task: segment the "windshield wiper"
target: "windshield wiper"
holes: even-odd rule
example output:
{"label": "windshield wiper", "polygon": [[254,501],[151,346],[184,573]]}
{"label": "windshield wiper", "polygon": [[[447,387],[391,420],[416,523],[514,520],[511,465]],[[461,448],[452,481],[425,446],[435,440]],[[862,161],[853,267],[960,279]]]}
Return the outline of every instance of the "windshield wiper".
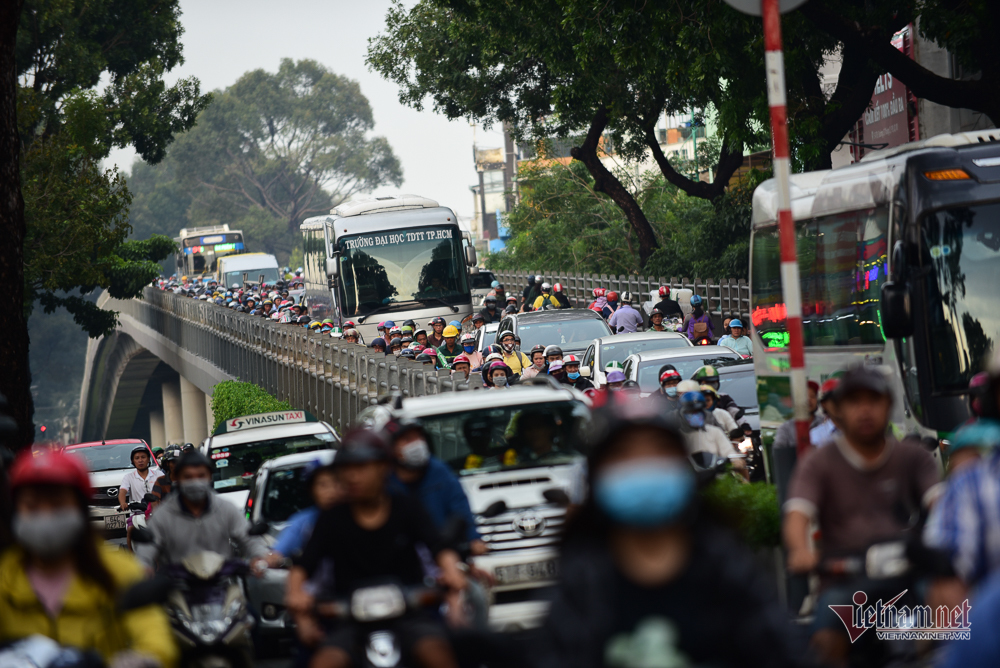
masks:
{"label": "windshield wiper", "polygon": [[358,323],[364,323],[367,318],[378,313],[383,312],[398,304],[398,302],[390,302],[390,303],[379,306],[374,309],[366,314],[363,315],[358,318]]}
{"label": "windshield wiper", "polygon": [[423,302],[437,302],[449,307],[453,313],[459,311],[458,307],[440,298],[432,297],[421,297],[423,298],[418,298],[412,301]]}

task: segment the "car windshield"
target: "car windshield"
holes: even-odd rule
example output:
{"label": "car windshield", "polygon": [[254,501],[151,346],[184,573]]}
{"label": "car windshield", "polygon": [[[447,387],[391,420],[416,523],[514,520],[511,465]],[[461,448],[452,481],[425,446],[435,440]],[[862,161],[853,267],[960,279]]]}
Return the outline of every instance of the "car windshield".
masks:
{"label": "car windshield", "polygon": [[567,320],[518,323],[516,332],[521,339],[521,350],[529,350],[537,345],[547,346],[554,345],[573,348],[584,348],[596,338],[600,338],[611,334],[610,328],[603,319],[593,318],[583,318],[576,320]]}
{"label": "car windshield", "polygon": [[720,384],[719,393],[728,395],[742,408],[754,408],[758,406],[756,380],[752,362],[747,359],[744,363],[748,368],[744,370],[720,373]]}
{"label": "car windshield", "polygon": [[986,203],[973,206],[956,207],[940,210],[925,217],[922,227],[921,265],[924,272],[928,297],[927,321],[935,390],[951,392],[967,390],[972,376],[981,371],[1000,337],[1000,312],[993,298],[993,292],[1000,283],[1000,203]]}
{"label": "car windshield", "polygon": [[485,289],[490,288],[493,281],[496,280],[494,275],[490,272],[481,270],[478,274],[470,274],[470,289]]}
{"label": "car windshield", "polygon": [[564,401],[537,404],[490,408],[472,411],[458,411],[422,418],[434,454],[461,475],[476,473],[572,463],[582,459],[583,454],[579,447],[589,424],[589,412],[585,405],[576,401]]}
{"label": "car windshield", "polygon": [[73,448],[67,448],[66,451],[82,458],[90,472],[124,469],[133,468],[130,459],[132,449],[143,444],[135,442],[136,443],[107,444]]}
{"label": "car windshield", "polygon": [[255,473],[263,462],[280,456],[332,447],[335,441],[334,435],[330,433],[319,433],[277,438],[246,443],[211,447],[209,454],[216,467],[213,476],[214,488],[221,492],[229,492],[248,488]]}
{"label": "car windshield", "polygon": [[468,276],[461,244],[461,236],[456,227],[441,226],[412,228],[384,233],[345,236],[338,239],[341,266],[340,279],[343,313],[353,316],[365,315],[376,309],[394,304],[413,306],[415,302],[444,300],[447,304],[469,303]]}
{"label": "car windshield", "polygon": [[686,348],[690,346],[686,338],[674,336],[665,336],[642,340],[630,340],[624,339],[619,342],[612,342],[601,344],[600,362],[605,367],[613,362],[623,363],[630,354],[674,348]]}
{"label": "car windshield", "polygon": [[262,269],[251,269],[227,272],[222,283],[226,286],[230,287],[234,285],[242,286],[244,282],[244,273],[247,273],[247,282],[258,283],[261,275],[264,275],[264,282],[274,283],[279,280],[278,268],[264,268]]}
{"label": "car windshield", "polygon": [[717,356],[709,358],[693,357],[667,358],[641,362],[638,369],[638,381],[641,392],[648,393],[659,391],[659,379],[660,369],[668,364],[673,365],[684,379],[689,379],[700,366],[709,365],[718,367],[740,363],[753,363],[742,359],[739,355],[734,353],[731,355]]}
{"label": "car windshield", "polygon": [[271,470],[267,476],[261,507],[262,518],[268,522],[285,522],[293,514],[313,504],[305,478],[308,465],[304,461],[301,465]]}

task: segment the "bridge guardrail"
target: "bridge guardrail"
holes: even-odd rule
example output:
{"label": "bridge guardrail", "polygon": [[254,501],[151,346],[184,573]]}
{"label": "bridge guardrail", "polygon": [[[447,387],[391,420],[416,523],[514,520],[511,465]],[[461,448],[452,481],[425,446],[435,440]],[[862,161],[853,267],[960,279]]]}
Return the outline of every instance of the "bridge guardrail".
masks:
{"label": "bridge guardrail", "polygon": [[183,348],[241,380],[258,385],[280,400],[287,401],[296,408],[308,410],[342,432],[352,426],[359,411],[399,389],[404,397],[483,389],[481,373],[472,373],[468,380],[455,380],[447,370],[432,370],[419,363],[375,352],[363,345],[348,343],[298,327],[240,313],[215,305],[147,287],[141,299],[126,300],[106,299],[101,302],[102,307],[113,309],[164,336]]}
{"label": "bridge guardrail", "polygon": [[[628,275],[612,276],[604,274],[578,274],[542,271],[541,274],[549,284],[561,283],[566,294],[579,306],[585,306],[593,301],[592,290],[601,286],[617,292],[628,291],[636,295],[640,302],[647,300],[650,291],[663,286],[679,289],[689,289],[707,299],[709,313],[720,318],[739,317],[747,321],[750,317],[750,288],[745,279],[682,278],[672,277],[668,280],[662,277]],[[498,280],[504,284],[508,294],[520,294],[526,285],[530,271],[492,271]]]}

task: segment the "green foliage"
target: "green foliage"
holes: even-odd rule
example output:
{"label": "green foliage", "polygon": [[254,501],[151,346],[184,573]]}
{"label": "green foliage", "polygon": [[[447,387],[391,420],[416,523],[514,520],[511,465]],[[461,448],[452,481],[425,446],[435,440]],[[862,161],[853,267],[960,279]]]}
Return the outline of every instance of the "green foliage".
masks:
{"label": "green foliage", "polygon": [[[504,251],[487,255],[484,262],[489,269],[523,270],[540,267],[552,270],[618,275],[634,273],[639,265],[639,251],[632,230],[621,211],[607,196],[594,190],[592,178],[581,163],[573,161],[568,164],[536,162],[523,165],[519,174],[522,198],[506,217],[512,235]],[[646,173],[636,184],[636,198],[650,221],[660,245],[642,271],[649,275],[727,278],[746,278],[748,273],[751,193],[753,189],[765,176],[753,171],[741,185],[726,193],[719,204],[688,196],[655,173]],[[623,173],[618,177],[627,183],[632,177]]]}
{"label": "green foliage", "polygon": [[736,532],[743,542],[752,548],[769,548],[781,545],[781,514],[778,506],[776,486],[765,483],[757,483],[747,484],[737,480],[731,474],[718,479],[702,492],[702,498],[709,512],[722,523]]}
{"label": "green foliage", "polygon": [[226,381],[216,385],[213,389],[211,404],[213,413],[213,421],[212,432],[225,421],[233,418],[261,413],[280,411],[292,409],[291,405],[287,402],[277,400],[257,385],[238,381]]}
{"label": "green foliage", "polygon": [[401,185],[402,170],[385,137],[370,137],[374,124],[371,109],[357,82],[334,73],[312,60],[284,60],[275,74],[261,70],[249,71],[227,89],[216,93],[213,103],[200,115],[196,127],[178,139],[164,162],[153,168],[136,161],[129,182],[137,194],[132,219],[137,230],[175,235],[181,227],[227,224],[244,232],[248,247],[275,254],[282,263],[288,262],[298,238],[297,227],[307,217],[322,214],[351,195],[389,184]]}

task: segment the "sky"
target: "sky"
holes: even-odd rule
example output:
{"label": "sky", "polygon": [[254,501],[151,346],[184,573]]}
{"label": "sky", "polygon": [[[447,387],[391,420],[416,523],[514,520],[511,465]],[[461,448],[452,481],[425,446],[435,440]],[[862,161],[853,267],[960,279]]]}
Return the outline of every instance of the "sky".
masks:
{"label": "sky", "polygon": [[[399,104],[397,87],[369,70],[365,63],[368,39],[382,32],[389,0],[284,0],[280,3],[255,0],[191,0],[181,1],[184,63],[166,76],[168,84],[181,77],[194,76],[200,80],[203,91],[222,89],[234,83],[244,72],[259,68],[275,72],[282,58],[314,59],[333,71],[358,81],[372,108],[375,121],[374,134],[387,137],[402,166],[404,181],[400,189],[391,186],[377,191],[377,196],[399,192],[426,196],[452,208],[462,221],[472,218],[474,202],[468,187],[478,182],[473,160],[473,142],[481,148],[502,147],[502,134],[496,129],[473,128],[466,120],[451,121],[427,108],[419,112]],[[133,150],[121,150],[111,153],[108,162],[128,172],[136,156]]]}

